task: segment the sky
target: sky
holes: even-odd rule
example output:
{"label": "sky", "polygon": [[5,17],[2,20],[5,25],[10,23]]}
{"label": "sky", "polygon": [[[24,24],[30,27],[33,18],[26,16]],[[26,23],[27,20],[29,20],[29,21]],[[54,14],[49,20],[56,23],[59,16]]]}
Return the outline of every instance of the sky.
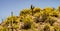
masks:
{"label": "sky", "polygon": [[30,8],[31,3],[33,6],[43,8],[47,7],[51,7],[58,8],[56,7],[60,6],[59,2],[60,4],[60,0],[0,0],[0,22],[2,22],[2,18],[4,21],[6,18],[6,17],[10,16],[12,11],[13,11],[14,15],[18,16],[21,10],[25,8]]}

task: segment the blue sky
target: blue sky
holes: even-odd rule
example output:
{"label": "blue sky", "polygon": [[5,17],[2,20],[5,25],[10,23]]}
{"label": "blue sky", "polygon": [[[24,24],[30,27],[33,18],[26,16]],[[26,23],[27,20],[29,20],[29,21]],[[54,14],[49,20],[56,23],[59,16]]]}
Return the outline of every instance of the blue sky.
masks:
{"label": "blue sky", "polygon": [[37,7],[43,8],[49,6],[47,7],[51,7],[58,8],[56,7],[60,6],[59,2],[60,4],[60,0],[0,0],[0,23],[2,21],[1,18],[5,19],[6,17],[11,15],[11,11],[15,12],[14,13],[14,15],[19,15],[20,10],[24,9],[25,8],[29,8],[31,4],[32,4]]}

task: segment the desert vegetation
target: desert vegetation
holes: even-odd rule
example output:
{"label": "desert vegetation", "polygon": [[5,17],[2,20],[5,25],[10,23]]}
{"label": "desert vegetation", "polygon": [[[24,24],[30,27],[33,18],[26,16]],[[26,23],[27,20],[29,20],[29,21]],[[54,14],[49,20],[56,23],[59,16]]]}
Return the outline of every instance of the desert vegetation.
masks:
{"label": "desert vegetation", "polygon": [[13,15],[13,12],[11,12],[11,16],[9,16],[4,20],[3,21],[0,25],[0,31],[60,31],[60,5],[58,8],[48,7],[41,9],[43,8],[35,7],[31,5],[31,7],[29,8],[24,9],[20,11],[19,16],[17,16]]}

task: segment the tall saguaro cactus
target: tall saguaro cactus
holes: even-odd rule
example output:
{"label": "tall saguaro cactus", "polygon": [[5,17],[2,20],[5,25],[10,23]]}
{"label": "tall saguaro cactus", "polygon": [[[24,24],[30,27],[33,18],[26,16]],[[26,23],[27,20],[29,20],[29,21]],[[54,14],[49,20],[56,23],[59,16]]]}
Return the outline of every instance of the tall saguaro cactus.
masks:
{"label": "tall saguaro cactus", "polygon": [[13,31],[13,12],[11,12],[12,19],[11,23],[11,27],[12,31]]}
{"label": "tall saguaro cactus", "polygon": [[13,16],[13,12],[11,12],[11,16]]}
{"label": "tall saguaro cactus", "polygon": [[2,21],[3,23],[3,18]]}
{"label": "tall saguaro cactus", "polygon": [[33,11],[34,7],[35,6],[31,5],[32,15],[33,17]]}

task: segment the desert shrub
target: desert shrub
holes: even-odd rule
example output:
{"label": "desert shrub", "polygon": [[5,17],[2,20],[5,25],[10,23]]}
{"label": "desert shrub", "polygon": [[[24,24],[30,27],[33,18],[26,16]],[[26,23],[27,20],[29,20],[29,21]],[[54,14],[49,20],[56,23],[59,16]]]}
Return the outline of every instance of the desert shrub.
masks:
{"label": "desert shrub", "polygon": [[2,27],[0,31],[7,31],[7,28],[6,27]]}
{"label": "desert shrub", "polygon": [[51,14],[52,17],[59,17],[59,11],[58,10],[54,10]]}
{"label": "desert shrub", "polygon": [[17,23],[19,21],[15,21],[17,20],[17,16],[10,16],[12,17],[8,17],[5,22],[8,24],[12,22],[13,20],[13,23]]}
{"label": "desert shrub", "polygon": [[20,27],[16,24],[13,24],[13,28],[16,29]]}
{"label": "desert shrub", "polygon": [[41,16],[41,14],[39,13],[35,13],[34,16],[37,17]]}
{"label": "desert shrub", "polygon": [[19,22],[22,22],[24,18],[24,16],[20,16],[20,18],[18,18]]}
{"label": "desert shrub", "polygon": [[46,20],[48,16],[44,13],[43,15],[38,15],[40,16],[35,17],[34,21],[37,23],[40,22],[45,22],[45,20]]}
{"label": "desert shrub", "polygon": [[42,22],[45,22],[47,20],[48,16],[49,15],[44,12],[44,14],[42,16]]}
{"label": "desert shrub", "polygon": [[34,22],[36,22],[36,23],[40,22],[40,21],[39,17],[35,17],[37,18],[34,18]]}
{"label": "desert shrub", "polygon": [[35,7],[33,11],[35,13],[41,12],[40,11],[41,9],[36,7]]}
{"label": "desert shrub", "polygon": [[25,23],[27,24],[23,24],[25,25],[21,28],[24,29],[30,29],[31,28],[31,24],[29,23]]}
{"label": "desert shrub", "polygon": [[60,27],[56,26],[54,26],[54,31],[60,31]]}
{"label": "desert shrub", "polygon": [[26,29],[27,29],[31,28],[32,20],[33,22],[32,18],[32,16],[31,18],[28,14],[27,17],[26,17],[22,19],[24,23],[24,26],[21,28]]}
{"label": "desert shrub", "polygon": [[20,11],[20,16],[23,15],[23,16],[27,14],[30,14],[29,9],[22,9],[24,10]]}
{"label": "desert shrub", "polygon": [[47,17],[49,18],[45,21],[48,22],[51,26],[55,23],[54,22],[58,21],[52,17]]}
{"label": "desert shrub", "polygon": [[42,29],[45,31],[50,31],[50,26],[48,25],[44,25],[46,26]]}

